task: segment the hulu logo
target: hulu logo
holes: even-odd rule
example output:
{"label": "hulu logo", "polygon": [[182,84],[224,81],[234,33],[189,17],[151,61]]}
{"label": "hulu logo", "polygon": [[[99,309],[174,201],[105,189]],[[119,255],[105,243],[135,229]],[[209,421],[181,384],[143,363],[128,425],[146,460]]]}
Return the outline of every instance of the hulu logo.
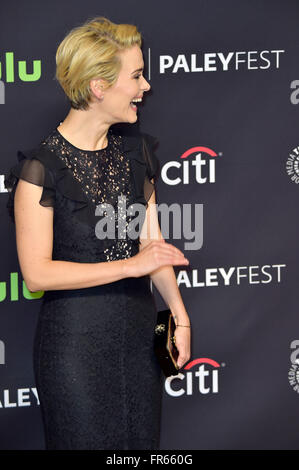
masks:
{"label": "hulu logo", "polygon": [[[5,63],[3,64],[0,61],[0,79],[8,83],[11,83],[15,81],[15,73],[21,81],[26,82],[31,82],[39,80],[41,76],[41,60],[32,60],[33,65],[32,67],[32,73],[27,73],[27,62],[23,60],[15,61],[13,52],[5,52]],[[5,80],[3,76],[4,74],[3,68],[5,64]]]}
{"label": "hulu logo", "polygon": [[10,295],[10,301],[19,301],[19,295],[22,295],[25,299],[29,300],[38,299],[44,295],[44,291],[30,292],[27,287],[24,280],[23,280],[19,286],[19,274],[16,272],[12,272],[10,275],[10,282],[0,282],[0,303],[9,297],[7,296]]}

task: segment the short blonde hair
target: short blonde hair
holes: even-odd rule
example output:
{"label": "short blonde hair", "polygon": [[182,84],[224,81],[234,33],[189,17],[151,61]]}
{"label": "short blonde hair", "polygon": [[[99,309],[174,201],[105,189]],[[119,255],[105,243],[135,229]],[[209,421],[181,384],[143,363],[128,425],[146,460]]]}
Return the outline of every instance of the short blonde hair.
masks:
{"label": "short blonde hair", "polygon": [[101,78],[105,80],[108,88],[116,82],[121,68],[121,60],[119,54],[122,50],[137,45],[141,48],[142,40],[141,35],[136,26],[129,24],[115,24],[105,17],[101,16],[86,21],[83,25],[73,28],[67,35],[59,45],[56,54],[56,78],[60,84],[70,101],[71,107],[75,109],[88,109],[91,98],[91,91],[89,85],[90,80],[96,78]]}

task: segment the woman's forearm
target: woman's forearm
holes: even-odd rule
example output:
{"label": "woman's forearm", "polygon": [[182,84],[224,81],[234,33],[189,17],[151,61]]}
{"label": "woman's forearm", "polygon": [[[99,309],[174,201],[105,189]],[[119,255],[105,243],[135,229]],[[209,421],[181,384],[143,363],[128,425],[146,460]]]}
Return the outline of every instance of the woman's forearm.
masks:
{"label": "woman's forearm", "polygon": [[31,266],[31,273],[33,273],[30,280],[25,280],[28,289],[33,292],[44,290],[44,291],[51,290],[77,289],[91,287],[116,281],[124,278],[130,276],[126,259],[108,262],[84,263],[55,260],[50,260],[39,263],[37,267]]}
{"label": "woman's forearm", "polygon": [[165,302],[169,307],[172,313],[176,318],[176,323],[187,325],[190,325],[190,320],[184,305],[177,283],[173,267],[171,266],[163,266],[149,275],[153,283],[158,290]]}

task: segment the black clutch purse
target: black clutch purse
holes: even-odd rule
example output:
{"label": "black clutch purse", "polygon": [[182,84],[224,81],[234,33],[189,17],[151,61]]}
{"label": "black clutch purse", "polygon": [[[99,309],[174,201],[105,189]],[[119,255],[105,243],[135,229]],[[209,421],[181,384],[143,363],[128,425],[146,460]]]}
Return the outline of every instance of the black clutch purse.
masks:
{"label": "black clutch purse", "polygon": [[173,375],[178,375],[179,368],[177,362],[177,360],[179,353],[175,345],[173,335],[174,337],[175,324],[174,319],[169,308],[164,310],[158,311],[157,317],[157,323],[155,329],[154,346],[154,350],[159,363],[163,372],[166,377]]}

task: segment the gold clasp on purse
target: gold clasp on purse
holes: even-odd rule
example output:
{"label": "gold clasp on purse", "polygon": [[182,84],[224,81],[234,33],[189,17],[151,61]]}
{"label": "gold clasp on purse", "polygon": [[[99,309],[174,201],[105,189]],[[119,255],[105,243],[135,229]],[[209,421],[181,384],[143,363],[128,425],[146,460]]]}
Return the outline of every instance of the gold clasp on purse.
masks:
{"label": "gold clasp on purse", "polygon": [[165,325],[163,324],[158,324],[157,326],[156,324],[155,331],[158,335],[159,334],[163,333],[165,330]]}

